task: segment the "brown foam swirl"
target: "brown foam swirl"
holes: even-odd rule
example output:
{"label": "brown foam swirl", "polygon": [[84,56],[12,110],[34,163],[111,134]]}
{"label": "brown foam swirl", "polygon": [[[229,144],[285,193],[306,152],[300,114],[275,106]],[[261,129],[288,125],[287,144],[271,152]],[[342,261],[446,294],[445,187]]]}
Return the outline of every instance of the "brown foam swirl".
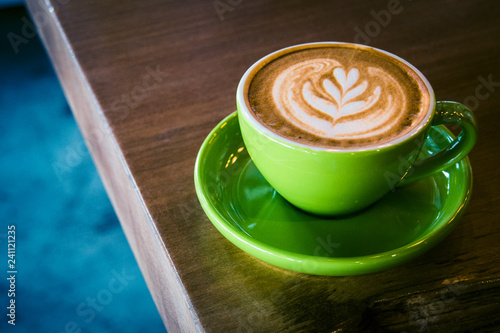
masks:
{"label": "brown foam swirl", "polygon": [[359,68],[343,66],[340,60],[320,58],[306,60],[295,64],[282,71],[276,78],[272,87],[272,96],[276,108],[284,118],[297,127],[316,136],[323,138],[342,140],[349,140],[370,139],[392,133],[394,129],[401,126],[401,118],[405,115],[400,111],[406,109],[407,101],[403,90],[399,82],[389,73],[380,68],[370,67]]}
{"label": "brown foam swirl", "polygon": [[431,96],[425,83],[411,67],[389,55],[372,48],[345,44],[330,46],[308,46],[298,47],[288,52],[284,52],[254,68],[247,86],[247,101],[252,114],[258,121],[275,133],[283,137],[309,146],[346,149],[364,147],[371,147],[389,142],[410,132],[425,119],[429,109]]}

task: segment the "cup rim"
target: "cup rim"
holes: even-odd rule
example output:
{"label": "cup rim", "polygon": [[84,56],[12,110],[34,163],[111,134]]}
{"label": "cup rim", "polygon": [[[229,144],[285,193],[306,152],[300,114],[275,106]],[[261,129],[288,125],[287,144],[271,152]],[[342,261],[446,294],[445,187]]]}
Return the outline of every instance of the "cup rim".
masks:
{"label": "cup rim", "polygon": [[[253,127],[257,129],[265,135],[277,141],[293,147],[317,151],[340,152],[349,152],[347,153],[370,151],[375,151],[396,146],[403,142],[410,140],[426,128],[432,119],[436,102],[434,92],[430,84],[424,75],[413,65],[404,59],[390,52],[377,48],[361,44],[345,42],[332,42],[324,41],[298,44],[283,48],[266,55],[262,57],[249,67],[243,75],[238,85],[236,96],[239,113],[249,121]],[[422,81],[429,94],[429,106],[425,117],[409,132],[402,136],[388,142],[372,146],[351,148],[321,147],[299,143],[284,137],[274,132],[261,123],[251,114],[248,99],[246,98],[249,84],[246,83],[250,76],[252,79],[257,67],[261,68],[273,59],[297,49],[303,48],[308,46],[316,48],[335,45],[348,45],[363,49],[376,51],[384,54],[402,63],[410,68]]]}

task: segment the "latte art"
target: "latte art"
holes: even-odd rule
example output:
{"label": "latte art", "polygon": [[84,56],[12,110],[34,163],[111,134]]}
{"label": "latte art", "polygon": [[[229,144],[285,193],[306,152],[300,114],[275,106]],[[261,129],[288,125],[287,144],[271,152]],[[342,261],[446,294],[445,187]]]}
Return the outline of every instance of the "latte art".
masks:
{"label": "latte art", "polygon": [[410,70],[373,52],[352,48],[326,48],[306,49],[287,54],[270,62],[257,72],[249,87],[248,96],[249,104],[257,119],[278,134],[297,142],[315,146],[334,147],[356,147],[371,146],[392,140],[409,132],[422,119],[429,102],[423,99],[422,88],[417,75],[413,74]]}
{"label": "latte art", "polygon": [[321,137],[336,139],[357,139],[373,137],[391,131],[394,127],[399,125],[401,115],[406,103],[405,97],[399,84],[392,76],[379,68],[369,67],[360,72],[357,68],[352,68],[347,71],[340,62],[332,59],[315,59],[305,61],[290,67],[278,76],[273,86],[273,100],[281,115],[299,128]]}

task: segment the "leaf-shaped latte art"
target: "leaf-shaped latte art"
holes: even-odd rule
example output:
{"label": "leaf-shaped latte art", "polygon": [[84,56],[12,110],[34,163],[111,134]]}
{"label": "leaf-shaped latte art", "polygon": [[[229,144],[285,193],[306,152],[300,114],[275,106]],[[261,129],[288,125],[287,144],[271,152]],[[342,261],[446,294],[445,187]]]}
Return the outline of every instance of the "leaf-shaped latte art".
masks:
{"label": "leaf-shaped latte art", "polygon": [[355,68],[345,68],[340,61],[329,59],[315,59],[305,61],[294,65],[285,70],[277,77],[273,87],[273,97],[276,107],[282,115],[297,127],[321,137],[335,139],[361,139],[382,134],[390,130],[399,123],[400,112],[406,102],[402,89],[397,81],[389,74],[380,68],[370,67],[361,69]]}

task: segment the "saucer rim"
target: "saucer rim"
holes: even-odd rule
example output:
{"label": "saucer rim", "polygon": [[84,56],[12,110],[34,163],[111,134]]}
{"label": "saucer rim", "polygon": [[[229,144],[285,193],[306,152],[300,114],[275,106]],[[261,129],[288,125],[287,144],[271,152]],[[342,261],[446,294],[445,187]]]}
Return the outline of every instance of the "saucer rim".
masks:
{"label": "saucer rim", "polygon": [[[343,276],[365,274],[385,270],[407,262],[426,252],[443,240],[454,228],[464,213],[469,203],[473,185],[472,170],[468,156],[458,162],[459,166],[456,172],[460,172],[459,176],[464,178],[461,194],[452,196],[457,197],[453,204],[453,209],[446,210],[446,214],[441,214],[434,218],[432,225],[439,224],[439,227],[431,227],[408,244],[386,251],[369,255],[348,257],[325,257],[303,254],[281,249],[263,242],[247,234],[220,214],[214,203],[210,201],[202,187],[203,179],[201,172],[201,163],[210,150],[210,142],[218,133],[225,130],[225,123],[232,121],[238,121],[238,112],[236,111],[226,117],[216,125],[205,139],[198,153],[195,164],[194,173],[195,189],[202,208],[209,219],[219,232],[233,244],[248,254],[272,265],[298,272],[317,275],[334,276]],[[443,126],[438,130],[449,136],[454,136],[451,132]]]}

